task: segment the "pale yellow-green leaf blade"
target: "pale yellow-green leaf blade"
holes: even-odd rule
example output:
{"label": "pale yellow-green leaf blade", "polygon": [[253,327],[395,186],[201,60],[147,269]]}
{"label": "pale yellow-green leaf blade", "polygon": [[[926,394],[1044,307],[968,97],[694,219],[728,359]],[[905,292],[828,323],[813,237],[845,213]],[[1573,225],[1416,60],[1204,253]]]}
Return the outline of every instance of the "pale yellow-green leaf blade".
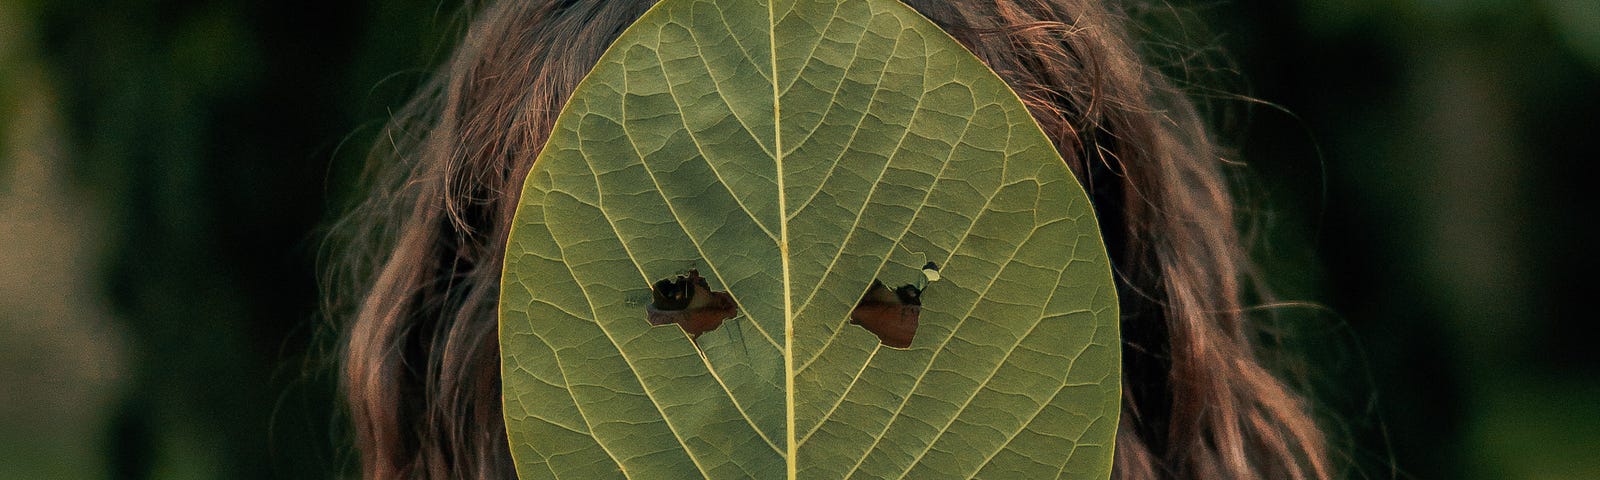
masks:
{"label": "pale yellow-green leaf blade", "polygon": [[[625,32],[573,94],[525,186],[506,260],[500,309],[506,418],[519,474],[525,477],[883,478],[887,477],[1106,478],[1118,413],[1120,371],[1116,301],[1106,253],[1086,195],[1007,85],[935,25],[895,0],[768,2],[747,0],[664,0]],[[675,326],[650,327],[644,313],[652,282],[695,268],[739,303],[740,316],[693,340]],[[894,285],[919,282],[927,261],[939,264],[939,281],[926,287],[916,339],[908,350],[884,348],[874,335],[846,320],[875,278]]]}

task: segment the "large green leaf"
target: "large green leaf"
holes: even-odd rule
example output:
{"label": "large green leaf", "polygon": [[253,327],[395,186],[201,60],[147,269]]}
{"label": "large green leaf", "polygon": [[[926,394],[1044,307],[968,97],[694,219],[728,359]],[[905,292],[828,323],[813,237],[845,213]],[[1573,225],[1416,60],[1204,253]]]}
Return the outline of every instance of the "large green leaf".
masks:
{"label": "large green leaf", "polygon": [[[573,94],[525,185],[507,253],[500,311],[505,411],[515,463],[522,478],[794,478],[979,476],[995,478],[1108,477],[1119,408],[1120,370],[1116,301],[1106,253],[1086,195],[1014,93],[998,77],[929,20],[894,0],[664,0],[617,39]],[[652,327],[645,321],[652,283],[695,268],[738,304],[738,316],[696,339],[674,325]],[[846,319],[876,278],[888,285],[916,283],[926,260],[942,265],[942,278],[923,293],[920,328],[910,349],[894,349]]]}

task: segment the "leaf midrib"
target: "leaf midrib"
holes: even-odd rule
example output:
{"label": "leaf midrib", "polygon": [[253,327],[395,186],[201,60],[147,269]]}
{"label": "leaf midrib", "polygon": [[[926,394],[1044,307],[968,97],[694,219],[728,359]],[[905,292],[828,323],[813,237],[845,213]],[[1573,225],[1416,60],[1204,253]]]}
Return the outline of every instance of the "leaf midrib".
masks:
{"label": "leaf midrib", "polygon": [[772,90],[775,176],[778,196],[779,246],[783,280],[784,314],[784,345],[783,350],[785,374],[786,467],[788,480],[797,479],[797,446],[795,431],[796,420],[795,405],[795,387],[793,341],[794,327],[788,233],[788,224],[783,162],[784,150],[782,140],[780,93],[777,64],[776,21],[775,0],[768,0],[770,79]]}

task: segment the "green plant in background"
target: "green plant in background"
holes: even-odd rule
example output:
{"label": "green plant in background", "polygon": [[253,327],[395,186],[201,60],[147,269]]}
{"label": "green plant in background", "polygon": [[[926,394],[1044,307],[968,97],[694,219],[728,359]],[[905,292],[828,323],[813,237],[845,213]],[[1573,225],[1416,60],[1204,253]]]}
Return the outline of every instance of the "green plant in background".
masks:
{"label": "green plant in background", "polygon": [[770,478],[910,477],[1106,478],[1109,474],[1121,392],[1117,304],[1108,260],[1087,196],[1015,94],[995,74],[930,21],[895,0],[810,1],[666,0],[653,8],[619,38],[575,91],[524,187],[507,253],[500,312],[505,410],[515,460],[521,477]]}

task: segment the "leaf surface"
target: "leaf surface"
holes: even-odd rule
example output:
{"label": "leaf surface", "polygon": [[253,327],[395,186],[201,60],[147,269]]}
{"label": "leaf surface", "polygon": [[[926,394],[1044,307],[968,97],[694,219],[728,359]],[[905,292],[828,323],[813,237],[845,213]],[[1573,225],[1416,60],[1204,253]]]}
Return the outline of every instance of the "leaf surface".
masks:
{"label": "leaf surface", "polygon": [[[574,92],[526,181],[507,250],[500,305],[505,418],[521,478],[931,478],[1107,478],[1119,409],[1120,365],[1116,300],[1109,265],[1088,198],[1018,98],[999,78],[937,26],[896,0],[663,0],[626,30]],[[736,301],[739,315],[695,339],[673,325],[651,327],[644,316],[653,283],[692,269]],[[846,321],[875,278],[892,285],[916,283],[929,260],[942,267],[923,293],[920,325],[910,349],[885,348],[873,334]]]}

